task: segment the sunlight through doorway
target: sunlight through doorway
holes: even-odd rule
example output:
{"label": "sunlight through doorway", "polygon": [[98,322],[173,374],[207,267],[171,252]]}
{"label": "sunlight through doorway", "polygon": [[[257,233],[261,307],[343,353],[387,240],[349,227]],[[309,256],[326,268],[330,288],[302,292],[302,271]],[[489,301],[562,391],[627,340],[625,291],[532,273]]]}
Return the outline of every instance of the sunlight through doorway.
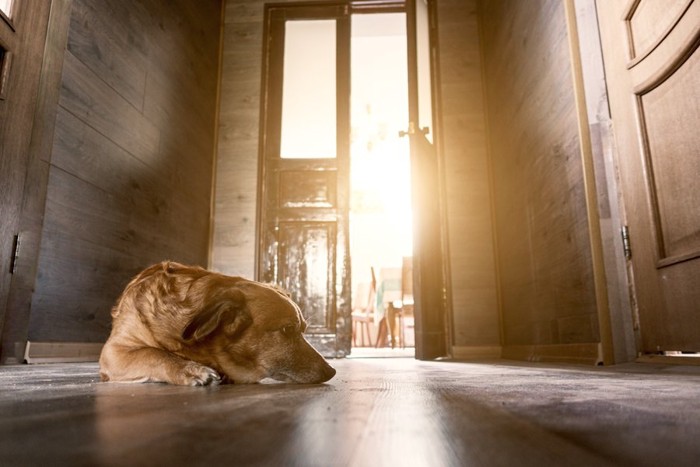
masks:
{"label": "sunlight through doorway", "polygon": [[406,18],[405,13],[353,14],[351,34],[351,147],[350,248],[352,260],[353,307],[353,347],[414,348],[412,305],[405,265],[411,265],[412,245],[412,227],[409,140],[399,137],[399,132],[406,127],[408,120],[408,90]]}

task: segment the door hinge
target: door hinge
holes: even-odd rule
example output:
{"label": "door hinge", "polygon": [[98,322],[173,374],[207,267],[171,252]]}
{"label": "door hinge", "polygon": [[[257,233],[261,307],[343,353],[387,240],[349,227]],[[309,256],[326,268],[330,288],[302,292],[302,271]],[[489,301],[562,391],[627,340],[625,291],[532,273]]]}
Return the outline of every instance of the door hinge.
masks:
{"label": "door hinge", "polygon": [[16,266],[19,255],[20,247],[20,238],[19,234],[13,236],[12,256],[11,256],[9,272],[10,274],[14,274],[16,270]]}
{"label": "door hinge", "polygon": [[630,246],[629,229],[627,225],[621,226],[621,233],[623,249],[624,255],[627,260],[631,259],[632,255],[631,247]]}

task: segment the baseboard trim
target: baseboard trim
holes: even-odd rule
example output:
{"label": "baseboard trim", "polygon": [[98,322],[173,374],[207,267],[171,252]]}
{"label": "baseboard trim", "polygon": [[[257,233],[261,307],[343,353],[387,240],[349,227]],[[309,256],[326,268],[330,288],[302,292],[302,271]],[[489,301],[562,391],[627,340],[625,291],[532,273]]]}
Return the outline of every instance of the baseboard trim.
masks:
{"label": "baseboard trim", "polygon": [[649,354],[639,356],[636,360],[636,362],[641,363],[666,364],[671,365],[681,365],[700,366],[700,357],[693,355],[686,356],[680,355],[657,355]]}
{"label": "baseboard trim", "polygon": [[484,360],[499,359],[501,358],[502,350],[501,346],[452,346],[452,358],[460,360]]}
{"label": "baseboard trim", "polygon": [[86,343],[64,342],[34,342],[28,341],[25,348],[24,359],[27,364],[52,363],[93,362],[98,361],[103,345],[102,343]]}
{"label": "baseboard trim", "polygon": [[569,363],[576,363],[590,365],[603,365],[603,356],[602,345],[599,343],[590,343],[586,344],[569,344],[535,345],[503,346],[502,358],[506,359],[536,362]]}

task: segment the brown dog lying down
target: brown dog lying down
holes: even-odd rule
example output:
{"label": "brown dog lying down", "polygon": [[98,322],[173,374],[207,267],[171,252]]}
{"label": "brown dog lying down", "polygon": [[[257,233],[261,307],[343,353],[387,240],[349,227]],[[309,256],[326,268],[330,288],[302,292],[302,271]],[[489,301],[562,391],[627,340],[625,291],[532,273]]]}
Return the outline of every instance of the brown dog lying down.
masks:
{"label": "brown dog lying down", "polygon": [[160,382],[197,386],[221,383],[253,383],[268,377],[282,381],[300,383],[322,383],[332,378],[336,372],[303,337],[306,324],[299,308],[290,298],[272,286],[236,277],[227,276],[172,262],[164,262],[145,269],[129,283],[112,310],[113,323],[112,332],[103,349],[100,358],[100,374],[103,381],[136,382]]}

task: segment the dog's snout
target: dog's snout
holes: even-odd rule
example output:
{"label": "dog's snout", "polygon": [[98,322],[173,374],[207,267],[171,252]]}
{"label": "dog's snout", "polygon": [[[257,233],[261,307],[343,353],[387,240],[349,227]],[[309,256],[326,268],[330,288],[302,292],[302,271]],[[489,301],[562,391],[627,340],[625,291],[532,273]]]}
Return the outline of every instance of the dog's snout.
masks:
{"label": "dog's snout", "polygon": [[322,383],[327,381],[331,379],[335,376],[336,372],[335,368],[334,368],[328,364],[326,364],[326,366],[323,370],[321,375],[321,379],[318,383]]}

